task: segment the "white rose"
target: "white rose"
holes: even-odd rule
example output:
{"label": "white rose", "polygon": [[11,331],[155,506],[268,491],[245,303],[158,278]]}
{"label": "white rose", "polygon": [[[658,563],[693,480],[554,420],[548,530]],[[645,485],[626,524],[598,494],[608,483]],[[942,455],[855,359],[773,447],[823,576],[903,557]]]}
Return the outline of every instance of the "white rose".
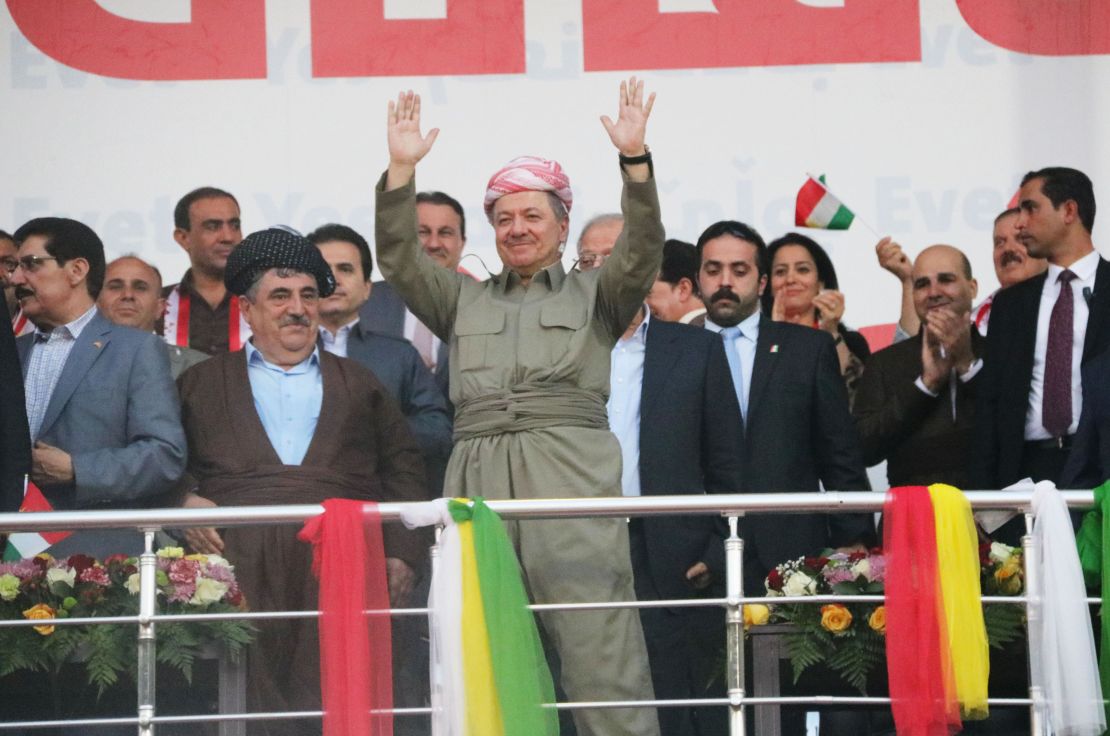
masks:
{"label": "white rose", "polygon": [[224,583],[208,578],[198,576],[197,580],[195,593],[189,602],[195,605],[205,605],[217,602],[225,595],[228,589],[228,585]]}
{"label": "white rose", "polygon": [[783,594],[787,596],[794,596],[811,595],[815,593],[816,588],[816,584],[814,580],[804,573],[800,571],[796,571],[789,576],[785,582],[783,588]]}
{"label": "white rose", "polygon": [[989,556],[992,561],[1002,564],[1006,563],[1012,555],[1012,549],[1007,545],[997,542],[992,542]]}
{"label": "white rose", "polygon": [[71,568],[49,568],[46,573],[46,579],[49,585],[58,582],[62,582],[66,583],[71,587],[75,586],[76,571]]}
{"label": "white rose", "polygon": [[216,565],[230,569],[232,567],[226,559],[218,555],[212,554],[207,554],[207,563],[210,565]]}
{"label": "white rose", "polygon": [[126,587],[129,593],[136,596],[140,591],[140,577],[139,573],[133,573],[128,578],[126,582]]}
{"label": "white rose", "polygon": [[850,569],[852,574],[856,578],[862,576],[869,579],[871,568],[869,558],[863,558],[853,563]]}

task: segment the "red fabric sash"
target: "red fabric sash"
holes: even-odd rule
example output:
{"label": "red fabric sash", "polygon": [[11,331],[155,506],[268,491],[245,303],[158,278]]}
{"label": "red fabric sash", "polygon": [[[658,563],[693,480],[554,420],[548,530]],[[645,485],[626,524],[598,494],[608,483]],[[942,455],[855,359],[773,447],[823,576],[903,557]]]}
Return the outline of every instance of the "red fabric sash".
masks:
{"label": "red fabric sash", "polygon": [[885,589],[887,667],[893,714],[898,736],[943,736],[960,731],[962,727],[956,694],[938,573],[934,514],[929,491],[924,487],[891,488],[884,505],[884,551],[887,561]]}
{"label": "red fabric sash", "polygon": [[387,609],[389,604],[381,523],[376,504],[333,497],[323,502],[325,513],[307,520],[297,538],[313,544],[313,570],[319,580],[321,679],[324,736],[393,736],[393,715],[370,716],[371,709],[392,709],[392,672],[390,616],[366,616],[362,611]]}

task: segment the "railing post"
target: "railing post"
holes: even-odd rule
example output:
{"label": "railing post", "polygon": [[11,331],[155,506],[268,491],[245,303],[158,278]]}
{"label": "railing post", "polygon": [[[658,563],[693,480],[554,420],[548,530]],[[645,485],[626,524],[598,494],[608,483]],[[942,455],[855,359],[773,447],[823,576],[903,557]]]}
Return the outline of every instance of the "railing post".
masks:
{"label": "railing post", "polygon": [[1032,631],[1034,627],[1040,625],[1041,611],[1041,600],[1032,598],[1031,591],[1040,589],[1040,582],[1037,578],[1037,567],[1032,563],[1039,551],[1033,535],[1034,519],[1032,513],[1025,513],[1024,517],[1026,529],[1021,541],[1023,552],[1023,564],[1025,581],[1027,636],[1027,661],[1029,665],[1029,697],[1033,701],[1030,707],[1031,736],[1042,734],[1043,696],[1041,689],[1033,685],[1031,660],[1034,655],[1031,644],[1033,640]]}
{"label": "railing post", "polygon": [[137,643],[137,674],[138,732],[139,736],[154,736],[154,726],[151,720],[155,714],[156,661],[155,656],[155,623],[151,618],[156,614],[157,602],[157,584],[156,579],[157,559],[153,549],[155,529],[144,529],[144,550],[139,560],[139,619]]}
{"label": "railing post", "polygon": [[[438,658],[440,629],[434,610],[429,610],[429,631],[430,695],[431,712],[430,716],[432,736],[447,736],[439,732],[438,725],[440,720],[436,715],[442,711],[443,670]],[[437,525],[435,529],[435,541],[430,550],[430,566],[433,586],[435,583],[440,562],[440,538],[444,527]],[[431,604],[431,595],[429,599],[427,604]]]}
{"label": "railing post", "polygon": [[746,727],[744,707],[742,701],[745,695],[744,646],[743,608],[739,601],[743,596],[743,541],[738,534],[738,518],[731,515],[728,519],[730,534],[725,543],[727,613],[726,619],[727,635],[727,681],[729,702],[729,736],[744,736]]}

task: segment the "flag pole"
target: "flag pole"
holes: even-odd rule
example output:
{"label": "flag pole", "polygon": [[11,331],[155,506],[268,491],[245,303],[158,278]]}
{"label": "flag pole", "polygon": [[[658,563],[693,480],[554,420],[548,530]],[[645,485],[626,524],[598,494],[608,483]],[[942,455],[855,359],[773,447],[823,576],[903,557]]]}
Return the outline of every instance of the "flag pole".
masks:
{"label": "flag pole", "polygon": [[[824,181],[808,172],[807,176],[813,181],[817,183],[828,193],[843,203],[845,201],[831,190]],[[862,225],[874,235],[877,240],[883,237],[878,233],[876,229],[854,211],[853,212],[854,219]]]}

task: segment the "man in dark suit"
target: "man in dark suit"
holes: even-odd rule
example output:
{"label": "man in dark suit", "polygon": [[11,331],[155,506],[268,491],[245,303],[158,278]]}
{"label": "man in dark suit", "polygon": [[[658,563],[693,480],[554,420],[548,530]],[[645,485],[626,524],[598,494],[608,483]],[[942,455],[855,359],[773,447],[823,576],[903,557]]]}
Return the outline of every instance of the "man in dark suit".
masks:
{"label": "man in dark suit", "polygon": [[[400,297],[387,281],[376,281],[373,285],[369,298],[360,311],[360,317],[365,326],[376,332],[408,339],[415,345],[426,365],[433,371],[444,398],[449,400],[448,381],[448,345],[435,336],[409,311]],[[464,209],[457,200],[442,191],[419,192],[416,196],[417,206],[418,236],[426,254],[444,268],[468,273],[459,266],[466,240]]]}
{"label": "man in dark suit", "polygon": [[1110,478],[1110,350],[1092,359],[1082,367],[1083,387],[1083,406],[1080,420],[1073,445],[1059,483],[1061,488],[1072,489],[1087,489],[1098,486]]}
{"label": "man in dark suit", "polygon": [[[741,485],[742,423],[722,342],[703,330],[653,318],[645,306],[613,348],[608,412],[611,428],[620,442],[623,458],[622,489],[626,496],[739,492]],[[638,601],[722,596],[724,591],[723,520],[704,516],[670,517],[631,519],[629,530],[635,587]],[[723,689],[723,678],[713,671],[724,640],[722,611],[712,608],[641,609],[655,695],[660,699],[684,699],[724,695],[710,692],[709,683]],[[705,736],[727,732],[723,708],[667,708],[659,710],[661,732],[678,736]],[[612,250],[623,220],[617,215],[588,223],[578,242],[582,269],[598,268]]]}
{"label": "man in dark suit", "polygon": [[[764,240],[753,228],[736,221],[721,221],[709,227],[698,239],[699,287],[708,308],[705,328],[722,334],[744,420],[744,490],[750,492],[817,492],[823,486],[831,491],[869,490],[857,434],[848,409],[847,393],[840,372],[832,337],[816,329],[771,320],[759,312],[759,298],[767,283]],[[748,593],[762,593],[766,573],[779,563],[829,547],[847,546],[872,539],[873,531],[869,515],[839,514],[805,514],[785,516],[756,515],[745,519],[745,583]]]}
{"label": "man in dark suit", "polygon": [[331,224],[322,226],[308,235],[308,240],[316,245],[331,268],[337,282],[336,292],[320,302],[320,333],[322,347],[329,352],[355,360],[372,371],[399,404],[423,453],[429,477],[429,498],[442,496],[443,474],[451,448],[451,422],[447,413],[446,400],[416,349],[402,337],[380,333],[367,324],[360,311],[367,300],[379,287],[371,283],[373,263],[367,241],[356,231],[344,225]]}
{"label": "man in dark suit", "polygon": [[[1022,180],[1017,228],[1030,256],[1048,259],[1048,272],[1000,291],[993,302],[981,387],[977,401],[975,486],[982,488],[1002,488],[1025,477],[1059,482],[1084,401],[1081,367],[1110,346],[1110,264],[1095,252],[1091,236],[1096,211],[1092,184],[1086,175],[1074,169],[1054,167],[1028,173]],[[1020,529],[1004,530],[1002,536],[1020,537]]]}
{"label": "man in dark suit", "polygon": [[974,404],[982,341],[968,317],[978,289],[965,254],[948,245],[936,245],[925,249],[912,264],[911,277],[915,314],[923,327],[918,335],[888,347],[872,355],[858,387],[853,410],[866,464],[871,466],[887,460],[887,475],[890,487],[944,482],[960,488],[968,488],[974,425]]}
{"label": "man in dark suit", "polygon": [[21,366],[17,351],[6,300],[0,298],[0,405],[3,409],[0,413],[0,513],[18,511],[22,497],[24,475],[29,472],[31,463],[31,451],[25,406]]}
{"label": "man in dark suit", "polygon": [[[186,450],[177,397],[164,347],[155,335],[113,324],[97,311],[94,301],[104,283],[105,263],[102,242],[91,229],[79,222],[62,218],[38,218],[23,225],[15,234],[21,265],[11,277],[22,309],[38,329],[17,341],[23,369],[30,434],[34,441],[31,477],[55,508],[134,507],[170,491],[184,469]],[[137,533],[74,533],[50,550],[54,555],[82,552],[98,555],[141,551]]]}

